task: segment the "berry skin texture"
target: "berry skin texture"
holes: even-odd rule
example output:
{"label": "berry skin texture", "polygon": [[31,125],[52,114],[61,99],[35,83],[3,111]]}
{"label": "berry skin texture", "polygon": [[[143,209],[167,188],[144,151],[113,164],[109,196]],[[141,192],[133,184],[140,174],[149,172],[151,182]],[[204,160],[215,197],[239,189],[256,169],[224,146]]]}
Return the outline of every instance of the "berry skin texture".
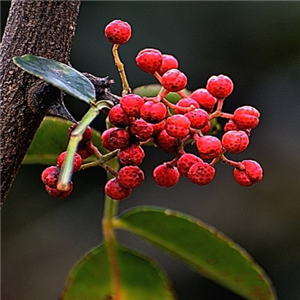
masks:
{"label": "berry skin texture", "polygon": [[124,187],[129,189],[136,188],[142,184],[145,178],[144,175],[143,171],[138,167],[136,166],[123,166],[119,171],[118,176],[117,178],[119,183]]}
{"label": "berry skin texture", "polygon": [[158,123],[164,120],[165,117],[167,113],[167,110],[164,104],[159,102],[160,103],[158,103],[151,101],[146,101],[141,108],[140,112],[141,118],[147,122],[152,123]]}
{"label": "berry skin texture", "polygon": [[135,119],[136,118],[130,117],[128,116],[123,109],[120,104],[118,104],[116,105],[110,109],[108,116],[110,123],[117,127],[125,127],[133,123]]}
{"label": "berry skin texture", "polygon": [[152,136],[153,132],[153,128],[152,124],[147,122],[142,119],[137,119],[129,128],[130,135],[131,134],[137,136],[140,141],[145,141],[149,139]]}
{"label": "berry skin texture", "polygon": [[196,90],[190,95],[190,99],[191,98],[197,101],[197,102],[200,106],[202,108],[208,112],[209,113],[213,110],[215,105],[217,101],[217,99],[210,94],[205,88],[200,88]]}
{"label": "berry skin texture", "polygon": [[178,145],[177,140],[176,138],[169,135],[165,129],[158,134],[158,135],[156,139],[156,143],[158,147],[162,149],[164,152],[171,153],[176,153],[178,149]]}
{"label": "berry skin texture", "polygon": [[259,163],[255,161],[251,160],[245,160],[241,162],[243,168],[235,168],[233,172],[234,177],[237,182],[241,185],[246,187],[251,186],[255,183],[256,183],[262,180],[263,176],[263,170]]}
{"label": "berry skin texture", "polygon": [[168,167],[167,165],[163,164],[156,167],[153,172],[153,177],[157,185],[163,187],[168,187],[168,188],[172,187],[176,185],[179,179],[180,175],[177,168],[175,167]]}
{"label": "berry skin texture", "polygon": [[121,149],[127,147],[129,144],[130,136],[127,130],[120,128],[109,128],[102,133],[102,143],[103,147],[110,151],[116,150],[117,149]]}
{"label": "berry skin texture", "polygon": [[187,83],[187,78],[185,74],[177,69],[171,69],[166,72],[166,74],[165,72],[161,78],[161,83],[164,88],[168,91],[171,92],[176,92],[180,91],[186,87]]}
{"label": "berry skin texture", "polygon": [[259,123],[259,119],[260,115],[259,111],[255,108],[251,106],[244,106],[237,108],[234,112],[233,116],[233,120],[237,125],[237,126],[244,130],[247,129],[252,129],[256,127]]}
{"label": "berry skin texture", "polygon": [[[72,171],[73,173],[78,172],[82,164],[82,157],[77,153],[75,153],[74,157],[73,166],[73,171]],[[65,151],[60,154],[57,160],[57,167],[61,168],[63,166],[67,153],[67,151]]]}
{"label": "berry skin texture", "polygon": [[142,106],[144,103],[144,99],[138,95],[134,94],[128,94],[124,96],[123,96],[120,101],[120,104],[126,115],[137,118],[140,117],[140,110]]}
{"label": "berry skin texture", "polygon": [[60,168],[56,166],[50,166],[43,171],[41,175],[41,179],[44,184],[50,188],[56,188],[60,172]]}
{"label": "berry skin texture", "polygon": [[181,114],[177,115],[173,115],[167,118],[166,122],[165,129],[170,136],[177,138],[182,138],[186,137],[189,133],[190,125],[191,123],[188,118],[183,115],[179,115]]}
{"label": "berry skin texture", "polygon": [[231,153],[240,153],[244,151],[247,147],[249,143],[249,139],[247,134],[243,131],[238,131],[232,130],[225,133],[222,138],[222,144],[224,149]]}
{"label": "berry skin texture", "polygon": [[127,22],[120,20],[115,20],[111,22],[106,26],[104,31],[106,39],[110,42],[114,44],[118,44],[120,45],[126,43],[130,39],[132,31],[131,30],[131,26]]}
{"label": "berry skin texture", "polygon": [[184,115],[190,120],[191,124],[190,126],[193,128],[197,129],[201,129],[208,125],[209,121],[209,115],[205,110],[201,109],[196,109],[194,110],[189,112]]}
{"label": "berry skin texture", "polygon": [[153,74],[157,71],[158,71],[161,66],[162,62],[162,54],[159,50],[151,48],[147,48],[142,50],[137,54],[137,55],[135,60],[138,67],[143,71],[147,73]]}
{"label": "berry skin texture", "polygon": [[118,182],[117,178],[113,178],[108,181],[107,182],[105,186],[105,193],[111,198],[115,200],[122,200],[128,198],[132,191],[131,189],[128,189],[124,187]]}
{"label": "berry skin texture", "polygon": [[207,82],[206,88],[209,93],[213,96],[219,99],[223,99],[227,97],[232,93],[233,89],[233,83],[231,79],[227,76],[220,74],[222,75],[215,76],[215,75],[210,77]]}
{"label": "berry skin texture", "polygon": [[220,155],[222,151],[222,146],[221,142],[217,137],[209,135],[206,135],[196,139],[196,144],[199,154],[202,159],[206,159],[208,160],[213,159]]}
{"label": "berry skin texture", "polygon": [[69,190],[65,191],[60,191],[56,188],[53,188],[47,185],[45,185],[45,189],[48,194],[53,197],[57,198],[61,198],[61,199],[65,198],[71,194],[73,190],[73,182],[69,182],[70,186]]}
{"label": "berry skin texture", "polygon": [[188,172],[191,166],[195,164],[195,163],[202,162],[202,159],[193,154],[189,153],[185,153],[178,159],[177,163],[177,167],[180,174],[181,175],[185,177],[189,176],[188,175]]}
{"label": "berry skin texture", "polygon": [[[179,106],[185,108],[191,108],[192,111],[192,106],[195,110],[195,108],[199,108],[199,105],[197,101],[191,98],[181,98],[176,104],[176,106]],[[180,110],[180,108],[176,107],[174,109],[175,114],[186,113],[187,111]]]}
{"label": "berry skin texture", "polygon": [[159,75],[161,75],[161,76],[167,71],[171,69],[177,69],[179,65],[178,60],[172,55],[167,54],[163,54],[162,57],[162,62],[161,66],[158,71]]}
{"label": "berry skin texture", "polygon": [[191,182],[198,185],[206,185],[210,183],[214,178],[215,174],[215,170],[212,166],[207,163],[203,162],[198,162],[191,166],[188,172],[188,177]]}
{"label": "berry skin texture", "polygon": [[145,156],[144,149],[143,151],[142,147],[136,144],[133,144],[125,148],[119,150],[118,154],[117,154],[119,161],[122,165],[132,165],[136,166],[141,165]]}

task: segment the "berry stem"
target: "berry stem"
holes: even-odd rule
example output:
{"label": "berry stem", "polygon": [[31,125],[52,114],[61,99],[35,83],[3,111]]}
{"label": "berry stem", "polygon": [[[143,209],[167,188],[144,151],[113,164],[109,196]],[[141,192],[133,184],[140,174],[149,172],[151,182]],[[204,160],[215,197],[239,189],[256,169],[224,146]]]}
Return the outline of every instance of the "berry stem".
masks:
{"label": "berry stem", "polygon": [[124,65],[121,61],[118,52],[118,47],[121,45],[117,44],[114,44],[112,51],[116,67],[117,67],[122,83],[123,88],[122,95],[123,96],[127,94],[131,93],[131,89],[129,86],[129,84],[126,75]]}
{"label": "berry stem", "polygon": [[245,168],[245,167],[241,162],[237,162],[230,160],[224,156],[224,154],[220,156],[220,159],[224,162],[234,167],[235,168],[239,168],[237,169],[244,170]]}

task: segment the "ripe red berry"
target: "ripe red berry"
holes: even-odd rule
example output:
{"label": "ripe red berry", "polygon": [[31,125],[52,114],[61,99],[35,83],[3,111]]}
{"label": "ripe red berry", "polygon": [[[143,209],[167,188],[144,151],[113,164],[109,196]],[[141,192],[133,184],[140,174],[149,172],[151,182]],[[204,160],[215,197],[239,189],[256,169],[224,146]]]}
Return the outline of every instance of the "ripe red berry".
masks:
{"label": "ripe red berry", "polygon": [[178,159],[177,163],[177,167],[180,174],[181,175],[186,177],[188,176],[188,172],[191,166],[198,162],[202,162],[202,159],[195,155],[190,153],[185,153]]}
{"label": "ripe red berry", "polygon": [[196,109],[194,110],[189,112],[184,115],[189,119],[191,123],[191,127],[197,129],[201,129],[208,125],[209,121],[209,116],[207,112],[205,110],[201,109]]}
{"label": "ripe red berry", "polygon": [[[78,172],[82,164],[82,157],[77,153],[75,153],[73,163],[73,173]],[[67,151],[65,151],[60,154],[57,160],[57,167],[61,168],[63,166],[67,153]]]}
{"label": "ripe red berry", "polygon": [[177,114],[179,115],[173,115],[167,118],[166,122],[165,129],[170,136],[177,138],[182,138],[186,137],[189,133],[190,125],[191,123],[187,117],[183,115]]}
{"label": "ripe red berry", "polygon": [[222,150],[222,146],[221,142],[217,137],[209,135],[208,135],[197,138],[196,143],[196,144],[200,157],[203,159],[209,159],[207,160],[213,159],[217,157],[221,154]]}
{"label": "ripe red berry", "polygon": [[164,130],[165,126],[165,122],[164,120],[160,122],[155,124],[152,124],[153,130],[153,134],[151,135],[156,136],[163,130]]}
{"label": "ripe red berry", "polygon": [[188,172],[188,177],[191,182],[196,184],[199,185],[206,185],[211,182],[214,178],[215,174],[215,170],[212,166],[207,163],[203,162],[198,162],[191,166]]}
{"label": "ripe red berry", "polygon": [[121,168],[120,168],[117,179],[118,179],[118,182],[124,187],[129,189],[136,188],[142,184],[144,180],[144,173],[139,167],[135,166],[125,166]]}
{"label": "ripe red berry", "polygon": [[77,149],[77,153],[83,158],[81,159],[85,159],[93,155],[94,153],[94,147],[95,147],[92,141],[90,140],[91,141],[83,142],[85,143],[80,142]]}
{"label": "ripe red berry", "polygon": [[129,130],[130,134],[135,135],[141,141],[145,141],[149,139],[152,136],[153,132],[153,127],[151,123],[149,123],[142,119],[137,119],[131,126],[130,124]]}
{"label": "ripe red berry", "polygon": [[49,167],[48,167],[42,172],[41,177],[42,182],[46,185],[52,188],[56,188],[60,172],[60,168],[56,166],[51,166]]}
{"label": "ripe red berry", "polygon": [[156,167],[153,172],[153,177],[157,185],[161,186],[162,187],[172,187],[176,185],[179,179],[180,175],[176,167],[170,167],[165,164],[163,164]]}
{"label": "ripe red berry", "polygon": [[168,153],[176,153],[178,150],[178,145],[177,138],[170,136],[164,128],[158,135],[156,139],[156,143],[159,148]]}
{"label": "ripe red berry", "polygon": [[45,189],[48,194],[53,197],[58,198],[65,198],[70,195],[73,190],[73,183],[71,182],[69,182],[70,186],[69,190],[65,191],[61,191],[56,188],[51,187],[47,185],[45,185]]}
{"label": "ripe red berry", "polygon": [[263,177],[263,170],[259,163],[255,161],[251,160],[245,160],[241,162],[241,163],[243,167],[238,168],[238,167],[234,169],[233,174],[235,179],[240,185],[245,186],[250,186],[257,182],[261,181]]}
{"label": "ripe red berry", "polygon": [[[88,126],[82,136],[82,138],[80,142],[81,143],[83,143],[91,140],[92,138],[92,130],[90,126]],[[69,129],[69,136],[70,138],[71,134],[74,130],[74,129],[78,127],[78,124],[73,124]]]}
{"label": "ripe red berry", "polygon": [[167,110],[164,104],[160,102],[157,103],[152,101],[146,101],[141,108],[140,112],[141,118],[150,123],[158,123],[162,121],[166,117],[167,111]]}
{"label": "ripe red berry", "polygon": [[249,136],[250,136],[251,130],[252,129],[242,129],[239,127],[238,126],[232,119],[229,119],[225,124],[223,128],[224,132],[229,132],[227,131],[235,130],[237,131],[242,130]]}
{"label": "ripe red berry", "polygon": [[117,127],[125,127],[133,123],[135,119],[136,118],[130,117],[128,116],[123,109],[120,104],[118,104],[116,105],[110,109],[108,116],[110,123]]}
{"label": "ripe red berry", "polygon": [[202,134],[205,135],[210,132],[211,127],[211,123],[209,121],[206,126],[201,129]]}
{"label": "ripe red berry", "polygon": [[109,128],[102,133],[102,137],[101,138],[103,147],[110,151],[116,150],[117,149],[121,149],[126,147],[129,145],[130,137],[128,131],[122,128]]}
{"label": "ripe red berry", "polygon": [[233,116],[233,120],[237,125],[239,127],[242,129],[252,129],[256,127],[259,123],[259,119],[260,115],[259,111],[255,108],[251,106],[243,106],[236,109]]}
{"label": "ripe red berry", "polygon": [[142,70],[147,73],[153,74],[157,71],[158,71],[161,66],[162,62],[162,55],[160,51],[156,49],[148,48],[141,50],[137,55],[135,60],[138,67]]}
{"label": "ripe red berry", "polygon": [[122,44],[126,43],[130,39],[132,31],[131,30],[131,26],[127,22],[120,20],[114,20],[105,27],[105,31],[104,31],[106,39],[110,42],[114,44]]}
{"label": "ripe red berry", "polygon": [[109,180],[108,180],[105,186],[105,193],[111,198],[115,200],[122,200],[126,198],[128,198],[131,193],[132,190],[124,187],[118,182],[117,178],[113,178]]}
{"label": "ripe red berry", "polygon": [[207,82],[206,88],[209,93],[213,96],[217,98],[222,99],[227,97],[232,93],[233,89],[233,82],[228,76],[222,75],[215,76],[215,75],[209,78]]}
{"label": "ripe red berry", "polygon": [[202,108],[208,112],[210,113],[214,108],[215,105],[217,101],[217,99],[210,94],[205,88],[200,88],[194,91],[193,91],[189,98],[191,98],[197,101],[197,102],[200,106]]}
{"label": "ripe red berry", "polygon": [[185,74],[177,69],[171,69],[164,73],[161,79],[162,86],[168,91],[171,92],[177,92],[183,89],[184,89],[187,84],[187,78]]}
{"label": "ripe red berry", "polygon": [[121,98],[120,103],[121,106],[124,111],[128,116],[137,118],[140,117],[140,110],[144,103],[144,99],[138,95],[134,94],[127,94]]}
{"label": "ripe red berry", "polygon": [[168,54],[163,54],[162,57],[162,63],[160,68],[159,68],[158,72],[161,76],[167,71],[171,69],[177,69],[179,64],[178,63],[177,59],[172,55]]}
{"label": "ripe red berry", "polygon": [[135,165],[137,166],[141,164],[142,163],[145,156],[144,149],[143,151],[142,147],[136,144],[133,144],[125,148],[119,150],[118,155],[117,155],[119,160],[122,165]]}
{"label": "ripe red berry", "polygon": [[222,138],[222,144],[224,148],[225,149],[229,152],[234,153],[240,153],[244,151],[247,147],[249,143],[249,139],[247,134],[243,131],[238,131],[232,130],[225,133]]}
{"label": "ripe red berry", "polygon": [[181,98],[176,104],[177,108],[176,106],[174,109],[175,114],[185,113],[186,111],[184,112],[178,108],[178,106],[186,108],[192,108],[192,106],[195,110],[195,108],[199,108],[199,105],[197,101],[191,98]]}

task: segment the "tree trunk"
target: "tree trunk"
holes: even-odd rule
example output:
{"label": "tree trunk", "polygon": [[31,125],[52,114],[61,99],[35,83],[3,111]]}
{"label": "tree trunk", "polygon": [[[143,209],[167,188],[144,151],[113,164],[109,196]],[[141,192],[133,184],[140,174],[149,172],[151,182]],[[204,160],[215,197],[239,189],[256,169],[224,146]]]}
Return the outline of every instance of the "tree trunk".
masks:
{"label": "tree trunk", "polygon": [[[39,79],[23,71],[13,63],[12,57],[27,54],[37,55],[65,63],[69,63],[69,57],[72,39],[74,35],[76,22],[80,6],[80,1],[33,1],[13,0],[11,4],[10,11],[0,49],[1,118],[0,120],[1,130],[1,205],[3,204],[12,183],[21,165],[23,159],[40,124],[43,119],[45,112],[41,111],[33,111],[28,104],[27,97],[28,99],[29,90]],[[43,102],[42,96],[40,101]]]}

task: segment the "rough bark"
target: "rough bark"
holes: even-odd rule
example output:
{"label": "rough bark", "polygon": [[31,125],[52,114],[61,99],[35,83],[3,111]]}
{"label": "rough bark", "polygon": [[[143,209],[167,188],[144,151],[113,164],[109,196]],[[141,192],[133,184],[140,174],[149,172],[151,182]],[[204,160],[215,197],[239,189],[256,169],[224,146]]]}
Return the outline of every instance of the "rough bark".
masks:
{"label": "rough bark", "polygon": [[[33,111],[28,104],[28,94],[30,89],[39,79],[23,71],[14,64],[12,60],[13,56],[20,56],[26,54],[38,55],[65,63],[69,63],[69,57],[72,39],[74,35],[76,22],[78,16],[80,5],[80,1],[34,1],[12,0],[11,7],[0,49],[0,54],[1,116],[0,120],[1,130],[1,205],[3,204],[12,183],[21,165],[23,159],[38,128],[45,114],[45,111]],[[40,101],[43,102],[42,96]]]}

